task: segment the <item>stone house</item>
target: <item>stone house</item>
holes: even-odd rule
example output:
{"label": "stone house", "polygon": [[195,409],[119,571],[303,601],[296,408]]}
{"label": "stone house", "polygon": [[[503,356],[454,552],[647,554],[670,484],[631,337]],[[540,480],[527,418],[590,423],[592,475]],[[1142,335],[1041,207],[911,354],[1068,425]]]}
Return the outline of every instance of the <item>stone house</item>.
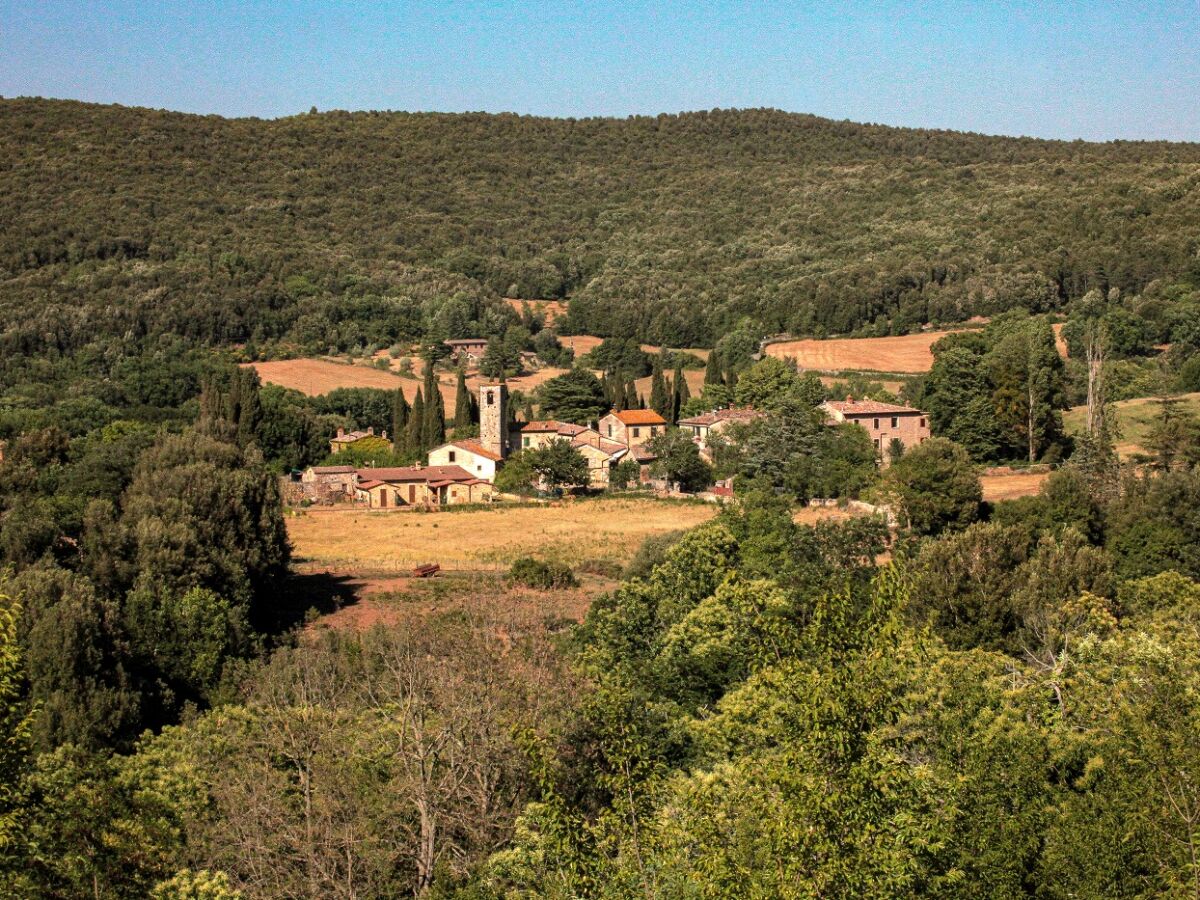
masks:
{"label": "stone house", "polygon": [[[364,431],[357,431],[347,432],[342,428],[338,428],[336,436],[330,440],[330,454],[336,454],[362,439],[376,436],[373,426]],[[380,433],[379,437],[383,440],[387,440],[387,431],[385,430]]]}
{"label": "stone house", "polygon": [[441,466],[386,467],[359,469],[356,494],[358,499],[372,509],[433,507],[491,500],[494,490],[491,483],[476,477],[458,465]]}
{"label": "stone house", "polygon": [[631,409],[630,410],[612,411],[599,420],[599,433],[604,437],[622,444],[631,449],[645,443],[667,429],[667,421],[653,409]]}
{"label": "stone house", "polygon": [[453,441],[430,450],[428,456],[429,466],[460,466],[478,478],[482,478],[488,481],[494,481],[498,467],[503,462],[502,457],[473,440]]}
{"label": "stone house", "polygon": [[468,338],[460,339],[445,340],[444,344],[452,349],[452,358],[458,363],[476,367],[482,359],[487,347],[488,339],[484,338]]}
{"label": "stone house", "polygon": [[855,400],[850,396],[843,401],[827,401],[821,405],[832,423],[851,422],[865,429],[871,437],[877,453],[885,465],[889,462],[888,449],[892,439],[898,439],[906,450],[922,443],[930,437],[927,413],[910,407],[867,400]]}
{"label": "stone house", "polygon": [[357,470],[351,466],[310,466],[300,476],[303,497],[312,502],[325,504],[354,500],[357,482]]}
{"label": "stone house", "polygon": [[762,413],[749,407],[717,409],[696,416],[680,419],[677,426],[690,432],[694,441],[702,451],[707,449],[710,436],[714,434],[721,434],[731,426],[748,424],[761,417]]}

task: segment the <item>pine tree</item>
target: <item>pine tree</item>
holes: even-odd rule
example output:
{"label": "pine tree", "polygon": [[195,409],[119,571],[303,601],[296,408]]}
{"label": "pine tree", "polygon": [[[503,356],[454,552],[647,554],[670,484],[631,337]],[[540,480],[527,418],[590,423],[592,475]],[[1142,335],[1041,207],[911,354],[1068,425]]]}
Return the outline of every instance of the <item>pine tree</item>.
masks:
{"label": "pine tree", "polygon": [[406,448],[409,453],[421,454],[426,449],[423,444],[424,437],[425,407],[422,390],[418,388],[409,416]]}
{"label": "pine tree", "polygon": [[715,350],[710,353],[706,366],[704,382],[705,385],[719,385],[723,384],[721,365],[719,354]]}
{"label": "pine tree", "polygon": [[392,428],[393,450],[398,454],[406,453],[408,449],[410,406],[405,397],[402,389],[398,389],[393,400],[392,421]]}
{"label": "pine tree", "polygon": [[456,392],[454,426],[456,432],[460,429],[469,429],[472,424],[472,413],[471,394],[467,387],[464,370],[459,369]]}

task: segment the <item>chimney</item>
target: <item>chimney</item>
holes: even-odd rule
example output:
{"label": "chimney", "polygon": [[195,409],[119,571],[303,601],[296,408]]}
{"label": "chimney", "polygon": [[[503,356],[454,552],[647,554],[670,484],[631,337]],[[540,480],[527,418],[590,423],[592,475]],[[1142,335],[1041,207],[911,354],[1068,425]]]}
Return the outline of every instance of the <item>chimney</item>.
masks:
{"label": "chimney", "polygon": [[387,438],[387,430],[382,430],[381,435],[382,439],[386,440]]}
{"label": "chimney", "polygon": [[337,432],[337,437],[340,438],[344,437],[345,432],[343,427],[338,427]]}
{"label": "chimney", "polygon": [[370,436],[374,436],[374,426],[369,426],[367,430],[367,434]]}
{"label": "chimney", "polygon": [[848,394],[846,397],[846,402],[850,403],[854,402],[854,400],[853,396]]}

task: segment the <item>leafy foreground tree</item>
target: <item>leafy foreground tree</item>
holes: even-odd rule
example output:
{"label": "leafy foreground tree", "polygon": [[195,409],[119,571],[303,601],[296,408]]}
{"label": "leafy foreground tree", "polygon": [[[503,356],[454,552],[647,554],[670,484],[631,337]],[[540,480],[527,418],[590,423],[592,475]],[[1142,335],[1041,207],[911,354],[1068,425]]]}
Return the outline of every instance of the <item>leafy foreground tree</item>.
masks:
{"label": "leafy foreground tree", "polygon": [[537,448],[523,452],[529,467],[540,483],[553,491],[559,491],[566,487],[586,487],[589,483],[589,474],[587,461],[581,452],[564,439],[554,439]]}
{"label": "leafy foreground tree", "polygon": [[915,535],[936,535],[945,530],[965,527],[978,519],[982,494],[979,478],[965,451],[953,442],[940,438],[932,438],[910,450],[887,469],[880,490],[881,495],[890,503],[903,524]]}

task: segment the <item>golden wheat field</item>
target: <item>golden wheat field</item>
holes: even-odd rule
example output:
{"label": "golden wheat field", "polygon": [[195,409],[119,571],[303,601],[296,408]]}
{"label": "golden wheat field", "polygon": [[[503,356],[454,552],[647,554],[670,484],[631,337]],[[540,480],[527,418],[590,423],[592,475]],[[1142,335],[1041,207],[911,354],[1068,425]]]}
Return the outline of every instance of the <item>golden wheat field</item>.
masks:
{"label": "golden wheat field", "polygon": [[766,354],[780,358],[795,360],[800,368],[830,371],[856,370],[913,374],[926,372],[931,368],[933,360],[931,345],[951,331],[935,331],[894,337],[822,340],[808,339],[768,344]]}
{"label": "golden wheat field", "polygon": [[718,511],[714,505],[620,498],[568,502],[541,506],[508,506],[501,504],[491,508],[427,513],[412,511],[374,511],[352,508],[296,510],[286,520],[297,566],[301,570],[352,571],[362,573],[401,573],[421,563],[434,562],[449,570],[505,569],[514,559],[528,554],[574,564],[599,559],[627,563],[645,538],[673,530],[690,528],[712,518]]}

